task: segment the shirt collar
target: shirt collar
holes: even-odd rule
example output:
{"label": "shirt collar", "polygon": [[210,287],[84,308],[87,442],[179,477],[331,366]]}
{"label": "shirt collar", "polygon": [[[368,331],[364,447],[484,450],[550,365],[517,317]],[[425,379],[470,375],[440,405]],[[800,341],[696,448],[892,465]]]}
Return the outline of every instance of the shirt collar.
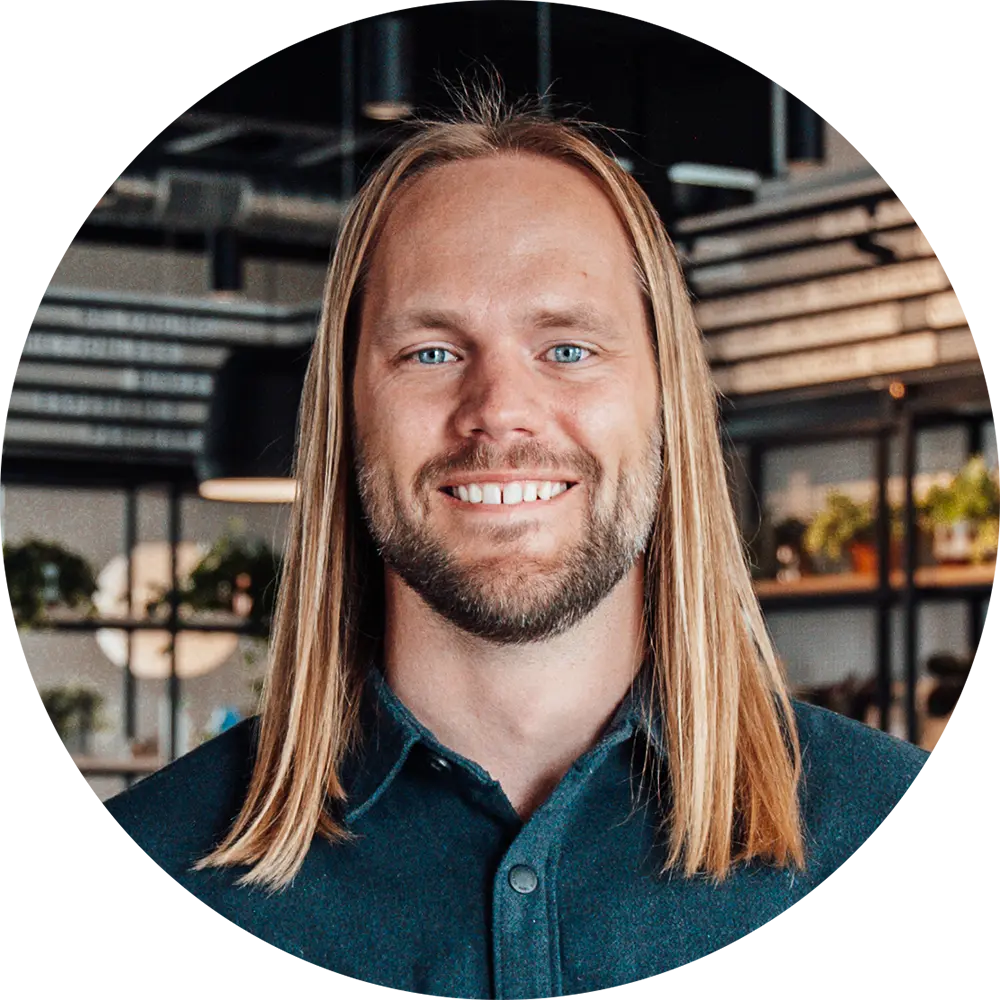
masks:
{"label": "shirt collar", "polygon": [[[392,690],[378,666],[372,666],[366,679],[361,708],[361,737],[359,750],[348,758],[344,771],[344,783],[347,794],[345,821],[350,825],[369,810],[387,790],[404,765],[414,746],[421,743],[428,752],[465,771],[478,782],[495,783],[489,774],[481,767],[442,744],[429,729],[422,725]],[[642,733],[659,756],[664,754],[660,717],[650,711],[648,668],[643,668],[607,726],[598,744],[620,742]]]}

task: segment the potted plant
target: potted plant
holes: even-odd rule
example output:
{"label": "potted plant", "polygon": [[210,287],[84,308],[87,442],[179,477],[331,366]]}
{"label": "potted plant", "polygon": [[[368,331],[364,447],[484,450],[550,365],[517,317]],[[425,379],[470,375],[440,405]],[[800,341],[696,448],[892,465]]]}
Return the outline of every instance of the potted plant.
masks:
{"label": "potted plant", "polygon": [[13,612],[17,626],[27,628],[38,624],[55,609],[60,608],[94,613],[92,597],[97,587],[93,570],[84,558],[64,548],[57,543],[28,538],[25,542],[3,545],[4,565]]}
{"label": "potted plant", "polygon": [[846,558],[850,556],[851,566],[856,572],[875,572],[872,558],[875,540],[872,504],[856,501],[841,491],[832,490],[827,495],[826,504],[812,519],[803,537],[803,546],[821,571],[832,572],[841,571],[845,568]]}
{"label": "potted plant", "polygon": [[66,746],[72,753],[89,754],[92,733],[101,727],[99,716],[103,700],[100,694],[92,688],[77,686],[63,686],[44,689],[39,692],[44,706],[54,727]]}
{"label": "potted plant", "polygon": [[[870,524],[864,527],[848,545],[855,571],[871,575],[878,574],[878,544],[876,534],[876,519],[873,514]],[[903,551],[903,544],[905,537],[905,510],[902,504],[898,505],[889,504],[889,565],[892,570],[900,569],[902,565]]]}
{"label": "potted plant", "polygon": [[[195,611],[218,611],[235,613],[263,632],[269,632],[280,571],[280,558],[262,540],[234,532],[226,534],[219,538],[195,567],[178,591],[177,602]],[[168,592],[147,608],[150,613],[171,600]]]}
{"label": "potted plant", "polygon": [[933,555],[939,563],[983,562],[996,557],[997,522],[1000,517],[1000,488],[996,475],[988,469],[981,455],[970,458],[949,484],[932,486],[921,504],[922,519],[933,535]]}
{"label": "potted plant", "polygon": [[[828,493],[826,505],[811,521],[803,538],[803,548],[813,558],[821,572],[835,572],[845,570],[848,558],[850,569],[857,573],[872,576],[878,574],[878,549],[875,508],[873,502],[857,502],[842,492],[832,490]],[[902,565],[902,545],[905,534],[905,517],[902,505],[890,505],[889,554],[890,567],[896,569]]]}

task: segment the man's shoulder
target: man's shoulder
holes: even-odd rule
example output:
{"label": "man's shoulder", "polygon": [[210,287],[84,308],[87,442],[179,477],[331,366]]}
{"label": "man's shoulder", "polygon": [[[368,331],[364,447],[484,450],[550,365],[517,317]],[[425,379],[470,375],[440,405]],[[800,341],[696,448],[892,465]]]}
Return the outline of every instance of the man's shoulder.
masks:
{"label": "man's shoulder", "polygon": [[803,761],[802,786],[803,811],[807,834],[814,856],[836,865],[868,838],[891,811],[916,777],[929,755],[926,751],[895,737],[825,709],[795,701],[794,706]]}
{"label": "man's shoulder", "polygon": [[104,803],[110,813],[129,835],[160,865],[169,869],[184,868],[212,847],[227,831],[242,805],[251,773],[255,746],[256,718],[239,723]]}

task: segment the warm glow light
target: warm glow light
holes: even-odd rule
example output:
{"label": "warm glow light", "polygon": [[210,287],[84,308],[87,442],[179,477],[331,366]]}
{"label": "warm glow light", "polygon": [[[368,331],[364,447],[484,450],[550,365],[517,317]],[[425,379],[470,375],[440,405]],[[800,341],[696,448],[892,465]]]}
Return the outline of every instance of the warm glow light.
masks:
{"label": "warm glow light", "polygon": [[[138,678],[160,679],[170,675],[170,633],[165,630],[138,630],[133,632],[131,658],[128,657],[128,633],[119,629],[99,629],[94,636],[103,653],[117,666],[122,668],[129,659],[132,674]],[[132,615],[144,617],[146,604],[160,598],[170,585],[170,547],[168,542],[142,542],[133,549]],[[176,672],[178,677],[189,678],[207,673],[225,661],[237,649],[238,637],[230,633],[183,632],[176,636]],[[97,577],[98,589],[94,597],[95,606],[103,617],[128,618],[130,610],[126,592],[127,576],[127,557],[123,554],[113,557]],[[191,542],[181,542],[177,550],[177,574],[182,579],[196,567],[205,554],[205,547]]]}
{"label": "warm glow light", "polygon": [[899,381],[892,381],[889,386],[889,394],[895,399],[902,399],[906,393],[906,388],[905,384]]}
{"label": "warm glow light", "polygon": [[292,478],[221,478],[203,481],[199,486],[199,494],[203,499],[235,502],[290,503],[296,498],[296,482]]}
{"label": "warm glow light", "polygon": [[385,101],[368,101],[363,106],[363,114],[370,119],[381,121],[390,121],[399,120],[407,117],[413,112],[412,104],[400,101]]}

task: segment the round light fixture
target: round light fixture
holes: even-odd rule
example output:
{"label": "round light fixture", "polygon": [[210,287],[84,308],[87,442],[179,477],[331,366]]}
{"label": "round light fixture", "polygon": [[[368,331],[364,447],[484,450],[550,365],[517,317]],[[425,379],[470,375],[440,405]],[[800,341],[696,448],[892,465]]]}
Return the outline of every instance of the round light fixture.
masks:
{"label": "round light fixture", "polygon": [[[130,608],[127,591],[127,560],[124,553],[113,557],[98,575],[94,603],[102,617],[129,618],[131,613],[141,614],[149,603],[160,599],[170,586],[170,545],[166,542],[142,542],[132,550],[132,588]],[[100,629],[94,634],[98,645],[111,662],[122,668],[128,663],[133,676],[145,679],[163,679],[170,676],[171,666],[170,647],[171,635],[167,629],[141,629],[133,632],[130,657],[128,633],[121,629]],[[176,648],[175,657],[176,675],[181,678],[197,677],[211,671],[227,659],[237,649],[238,637],[232,633],[180,632],[175,636]],[[179,578],[185,577],[196,567],[207,551],[203,545],[183,541],[177,548],[177,573]]]}

